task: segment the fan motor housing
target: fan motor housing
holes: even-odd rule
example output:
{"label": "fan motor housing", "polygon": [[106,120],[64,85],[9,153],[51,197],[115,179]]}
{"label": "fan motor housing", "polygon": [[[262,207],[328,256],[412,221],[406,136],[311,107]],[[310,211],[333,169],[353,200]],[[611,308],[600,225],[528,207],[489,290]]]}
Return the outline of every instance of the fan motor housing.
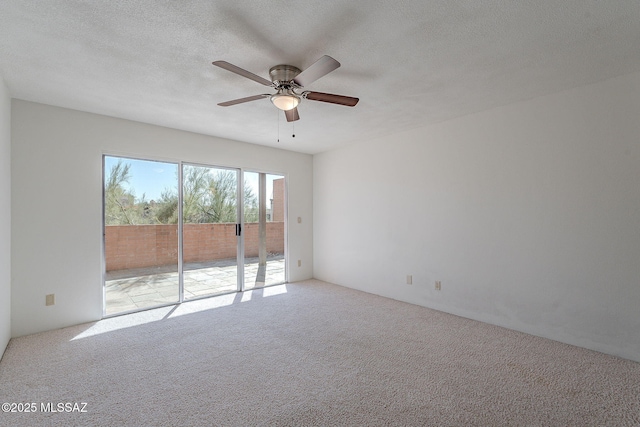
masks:
{"label": "fan motor housing", "polygon": [[269,72],[272,82],[279,82],[283,83],[292,81],[297,75],[301,73],[300,69],[294,66],[284,64],[280,64],[270,68]]}

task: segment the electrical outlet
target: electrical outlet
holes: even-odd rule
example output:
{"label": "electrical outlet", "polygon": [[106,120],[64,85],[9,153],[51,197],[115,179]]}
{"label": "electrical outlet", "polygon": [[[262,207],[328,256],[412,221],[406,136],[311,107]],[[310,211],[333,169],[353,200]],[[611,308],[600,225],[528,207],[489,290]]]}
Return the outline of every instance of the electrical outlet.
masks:
{"label": "electrical outlet", "polygon": [[301,260],[299,260],[297,261],[298,267],[301,267]]}
{"label": "electrical outlet", "polygon": [[440,291],[441,289],[441,281],[436,281],[435,284],[435,290]]}
{"label": "electrical outlet", "polygon": [[406,283],[410,285],[412,284],[412,275],[407,275],[406,278]]}
{"label": "electrical outlet", "polygon": [[47,294],[46,297],[45,305],[48,306],[55,305],[55,294]]}

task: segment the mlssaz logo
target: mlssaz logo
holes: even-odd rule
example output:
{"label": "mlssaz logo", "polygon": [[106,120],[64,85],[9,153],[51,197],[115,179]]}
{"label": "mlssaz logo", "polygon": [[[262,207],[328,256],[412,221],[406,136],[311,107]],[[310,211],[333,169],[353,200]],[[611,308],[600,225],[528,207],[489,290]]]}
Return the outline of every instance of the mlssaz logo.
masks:
{"label": "mlssaz logo", "polygon": [[49,402],[45,403],[41,403],[41,412],[49,412],[54,413],[58,412],[71,413],[76,412],[80,413],[84,413],[88,412],[86,408],[88,403],[84,402],[76,403],[66,402],[60,402],[58,403]]}

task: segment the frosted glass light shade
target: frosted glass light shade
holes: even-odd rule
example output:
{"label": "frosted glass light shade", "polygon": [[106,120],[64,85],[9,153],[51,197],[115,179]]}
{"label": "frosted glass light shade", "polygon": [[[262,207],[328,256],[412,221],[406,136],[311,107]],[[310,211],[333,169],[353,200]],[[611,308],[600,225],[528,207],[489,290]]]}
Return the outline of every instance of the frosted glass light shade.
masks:
{"label": "frosted glass light shade", "polygon": [[272,95],[270,99],[275,106],[280,109],[284,111],[290,110],[297,107],[299,103],[300,99],[295,95],[291,93],[277,93],[279,94]]}

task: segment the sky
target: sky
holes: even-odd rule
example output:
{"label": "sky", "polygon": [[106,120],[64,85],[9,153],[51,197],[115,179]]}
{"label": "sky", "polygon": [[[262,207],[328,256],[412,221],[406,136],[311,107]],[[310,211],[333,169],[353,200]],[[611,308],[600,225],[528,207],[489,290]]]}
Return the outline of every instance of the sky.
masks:
{"label": "sky", "polygon": [[[161,193],[166,189],[170,189],[177,190],[177,176],[178,164],[162,162],[105,156],[105,182],[108,177],[113,166],[120,160],[131,165],[129,171],[130,177],[129,182],[125,184],[126,189],[133,192],[138,201],[144,193],[146,201],[156,200],[160,200]],[[245,183],[252,188],[254,194],[258,196],[258,173],[250,172],[245,172]],[[283,176],[267,174],[267,207],[269,207],[268,201],[272,196],[273,180]]]}
{"label": "sky", "polygon": [[155,200],[160,200],[161,193],[166,189],[172,189],[177,192],[177,164],[143,160],[127,159],[105,156],[105,182],[113,166],[120,160],[131,165],[129,172],[131,177],[128,183],[124,184],[125,188],[134,193],[136,199],[140,199],[144,193],[146,201]]}

